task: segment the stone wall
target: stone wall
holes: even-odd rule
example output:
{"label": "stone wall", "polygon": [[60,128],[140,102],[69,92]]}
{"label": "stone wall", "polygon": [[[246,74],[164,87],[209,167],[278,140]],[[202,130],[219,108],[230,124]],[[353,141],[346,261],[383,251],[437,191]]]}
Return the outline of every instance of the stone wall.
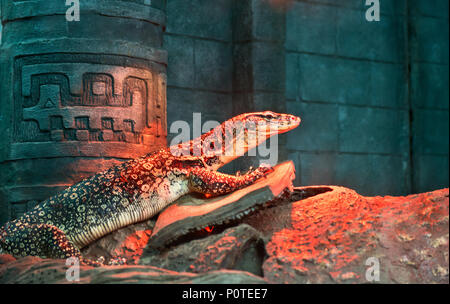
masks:
{"label": "stone wall", "polygon": [[[187,121],[192,125],[194,111],[202,114],[202,122],[209,120],[223,121],[232,116],[232,72],[233,68],[231,14],[232,0],[217,0],[213,1],[197,0],[188,1],[178,0],[169,0],[166,7],[167,19],[167,25],[164,40],[165,47],[170,55],[168,59],[168,81],[167,88],[168,110],[168,125],[177,120]],[[175,134],[169,134],[169,141]]]}
{"label": "stone wall", "polygon": [[410,192],[409,133],[409,113],[407,89],[407,74],[408,64],[406,54],[407,46],[405,1],[381,1],[381,14],[379,22],[368,22],[365,17],[366,10],[365,1],[295,1],[286,14],[286,95],[288,112],[303,116],[302,127],[289,134],[288,146],[291,158],[296,161],[299,173],[298,180],[301,184],[338,184],[353,188],[366,195],[385,194],[404,194]]}
{"label": "stone wall", "polygon": [[448,0],[402,0],[381,0],[381,21],[369,23],[365,18],[367,7],[365,1],[293,0],[278,1],[272,0],[208,1],[196,0],[191,6],[176,0],[170,0],[167,7],[168,23],[165,41],[169,54],[168,79],[168,123],[183,117],[190,122],[194,111],[219,121],[235,114],[247,111],[268,109],[281,112],[286,111],[303,117],[300,128],[280,137],[280,159],[293,159],[297,167],[297,185],[334,184],[350,187],[365,195],[387,194],[396,195],[425,191],[448,186],[448,170],[438,169],[448,167],[448,48]]}
{"label": "stone wall", "polygon": [[[251,1],[219,0],[215,1],[199,0],[190,1],[170,0],[167,4],[167,26],[164,42],[169,54],[168,65],[168,127],[176,120],[183,120],[192,124],[192,112],[201,112],[203,121],[212,120],[221,122],[237,114],[250,111],[264,110],[285,111],[284,92],[284,25],[284,15],[272,10],[266,1]],[[246,170],[249,165],[257,165],[255,160],[244,158],[225,168],[225,173],[239,169]],[[287,158],[282,144],[280,161]],[[275,20],[276,24],[270,22],[266,24],[266,18]],[[169,142],[174,135],[169,132],[168,136]]]}
{"label": "stone wall", "polygon": [[411,70],[410,79],[410,106],[412,117],[412,163],[413,191],[422,192],[442,187],[448,187],[449,175],[449,65],[449,27],[448,10],[449,1],[445,0],[427,1],[410,1],[409,13],[410,17],[409,29],[410,39],[410,66]]}

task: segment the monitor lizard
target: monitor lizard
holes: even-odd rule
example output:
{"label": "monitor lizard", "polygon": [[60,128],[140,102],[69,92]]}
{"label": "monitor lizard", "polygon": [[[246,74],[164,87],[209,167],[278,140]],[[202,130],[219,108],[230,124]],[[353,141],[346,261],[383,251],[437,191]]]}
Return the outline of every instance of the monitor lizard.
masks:
{"label": "monitor lizard", "polygon": [[[274,135],[283,133],[298,127],[301,118],[288,114],[282,114],[266,111],[241,114],[225,122],[196,139],[169,147],[123,163],[88,178],[41,202],[33,209],[18,218],[7,223],[0,230],[0,250],[16,257],[27,256],[38,256],[44,258],[64,258],[75,257],[85,264],[98,266],[97,262],[82,258],[80,249],[105,235],[125,226],[149,219],[183,195],[193,192],[201,193],[208,197],[229,193],[247,186],[271,172],[271,167],[263,165],[244,174],[230,175],[216,171],[221,167]],[[254,128],[258,124],[263,127]]]}

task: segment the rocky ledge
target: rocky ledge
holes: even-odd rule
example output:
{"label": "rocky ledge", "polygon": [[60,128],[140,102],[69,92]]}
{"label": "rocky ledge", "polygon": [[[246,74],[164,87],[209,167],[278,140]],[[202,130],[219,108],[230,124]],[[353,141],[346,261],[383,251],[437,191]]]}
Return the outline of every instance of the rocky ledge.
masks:
{"label": "rocky ledge", "polygon": [[[151,237],[155,224],[153,220],[127,227],[104,237],[84,250],[84,254],[93,258],[103,257],[107,259],[119,256],[127,260],[126,265],[97,267],[81,266],[81,283],[119,283],[123,282],[144,283],[370,283],[449,283],[449,188],[431,192],[403,197],[364,197],[350,189],[334,186],[296,187],[286,195],[260,210],[232,222],[218,226],[210,226],[186,236],[183,240],[161,249],[151,247]],[[30,257],[16,259],[8,255],[0,255],[0,283],[67,283],[65,275],[68,268],[63,260],[53,260]]]}

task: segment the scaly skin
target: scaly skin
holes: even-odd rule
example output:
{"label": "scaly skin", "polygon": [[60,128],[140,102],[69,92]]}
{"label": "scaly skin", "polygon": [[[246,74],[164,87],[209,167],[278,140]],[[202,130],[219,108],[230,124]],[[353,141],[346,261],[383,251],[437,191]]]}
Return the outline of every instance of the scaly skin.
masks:
{"label": "scaly skin", "polygon": [[[3,251],[17,257],[24,256],[37,256],[47,258],[61,258],[76,257],[88,264],[97,264],[82,258],[80,249],[103,236],[122,227],[148,219],[157,214],[169,204],[187,193],[196,192],[211,196],[222,195],[248,186],[272,170],[268,167],[262,166],[243,175],[229,175],[217,172],[216,170],[273,135],[288,131],[298,126],[300,119],[292,115],[269,112],[260,112],[238,115],[195,140],[167,148],[124,163],[97,174],[76,184],[38,204],[34,209],[19,218],[8,223],[0,229],[0,247]],[[245,128],[255,123],[262,122],[279,128],[275,131],[265,129],[259,131],[260,139],[258,143],[249,143],[246,139],[255,134],[252,130],[243,128],[233,131],[230,125],[237,122],[242,123]],[[204,143],[211,149],[215,147],[212,142],[222,139],[224,143],[231,133],[234,143],[243,138],[244,151],[236,151],[236,145],[225,151],[225,145],[213,151],[201,148]],[[176,148],[189,152],[187,156],[177,154]]]}

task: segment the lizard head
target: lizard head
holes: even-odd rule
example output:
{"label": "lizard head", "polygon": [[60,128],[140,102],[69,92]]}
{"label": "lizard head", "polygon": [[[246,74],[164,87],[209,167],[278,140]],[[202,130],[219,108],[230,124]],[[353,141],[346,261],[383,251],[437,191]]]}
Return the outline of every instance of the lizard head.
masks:
{"label": "lizard head", "polygon": [[263,112],[245,113],[237,116],[231,119],[232,121],[237,122],[242,122],[245,128],[244,131],[248,132],[252,132],[255,124],[260,126],[263,128],[258,128],[259,136],[268,138],[276,134],[284,133],[293,129],[299,126],[301,120],[299,117],[289,114],[276,113],[271,111],[265,111]]}
{"label": "lizard head", "polygon": [[201,140],[206,163],[214,170],[245,154],[249,150],[254,148],[262,143],[272,136],[287,132],[297,127],[300,123],[301,119],[295,115],[275,113],[270,111],[246,113],[234,117],[201,136]]}

